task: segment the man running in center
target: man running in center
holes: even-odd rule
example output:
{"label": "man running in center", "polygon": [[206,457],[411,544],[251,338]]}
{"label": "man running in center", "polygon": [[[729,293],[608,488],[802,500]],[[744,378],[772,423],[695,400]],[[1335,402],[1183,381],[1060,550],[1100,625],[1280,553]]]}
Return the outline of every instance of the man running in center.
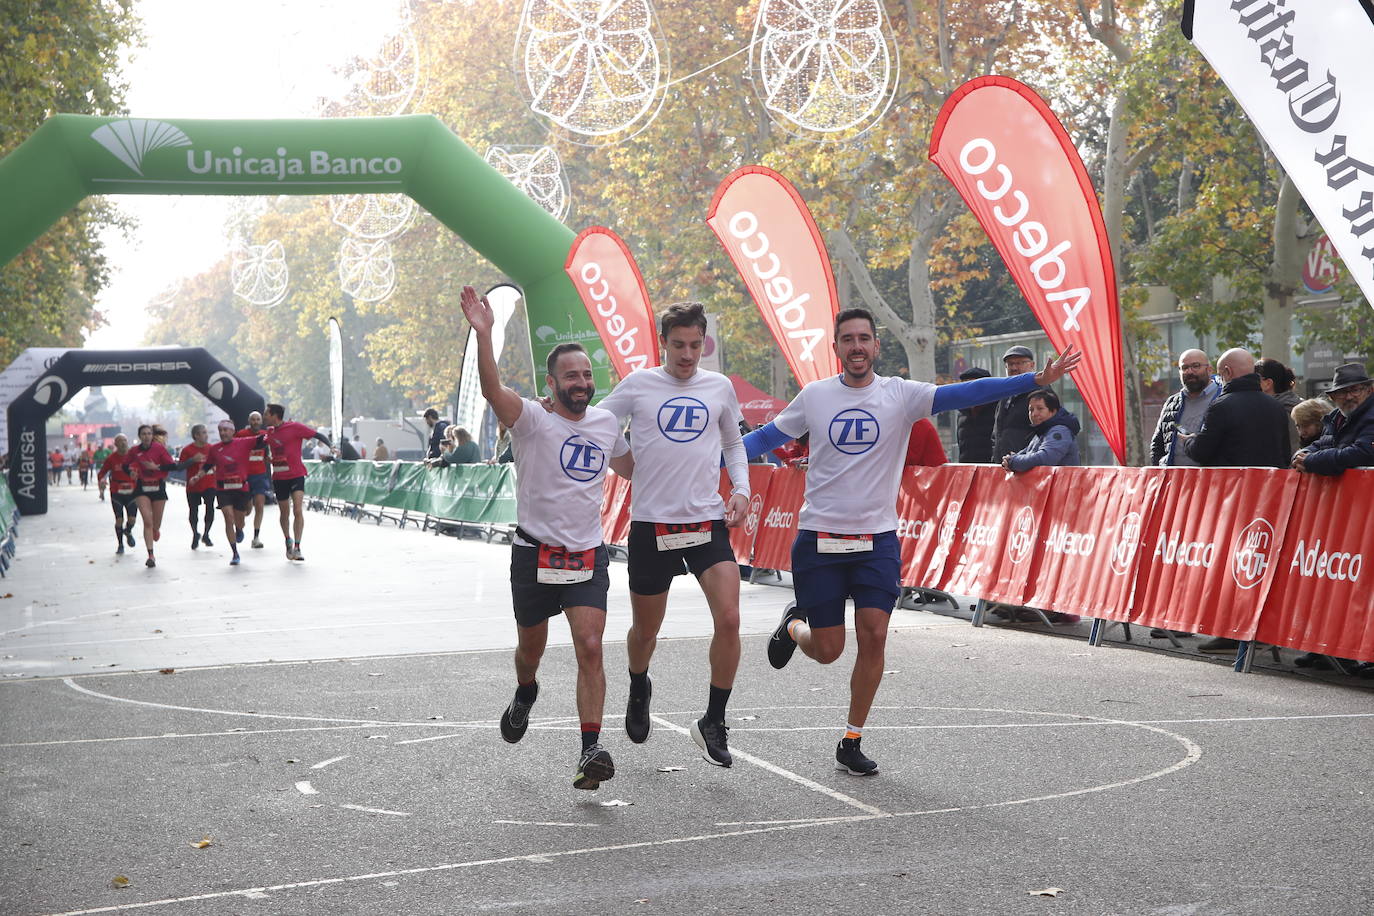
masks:
{"label": "man running in center", "polygon": [[[629,418],[635,472],[632,490],[628,573],[633,619],[627,638],[630,686],[625,725],[629,739],[640,744],[649,737],[652,684],[647,672],[666,611],[672,579],[689,571],[698,579],[712,613],[714,632],[709,651],[710,681],[705,715],[691,724],[690,732],[709,764],[731,767],[724,716],[739,662],[739,567],[726,529],[744,522],[750,499],[747,460],[739,431],[740,409],[732,384],[722,374],[698,368],[707,326],[703,306],[693,303],[670,306],[660,317],[660,345],[665,353],[662,367],[631,371],[599,405],[622,421]],[[719,469],[723,450],[732,488],[728,507],[719,494]]]}
{"label": "man running in center", "polygon": [[[264,509],[268,495],[273,493],[272,479],[268,466],[267,449],[265,444],[252,450],[249,457],[248,476],[248,490],[254,513],[252,548],[260,549],[264,547],[260,537]],[[248,426],[237,431],[236,436],[255,438],[264,432],[262,413],[253,410],[248,416]]]}
{"label": "man running in center", "polygon": [[250,493],[247,478],[253,451],[262,447],[265,437],[261,434],[252,439],[237,434],[233,422],[226,418],[218,423],[219,442],[209,446],[205,467],[195,476],[188,478],[188,486],[202,475],[208,475],[217,486],[216,496],[225,524],[226,540],[232,551],[230,565],[239,565],[241,560],[237,545],[244,540],[245,515],[250,501]]}
{"label": "man running in center", "polygon": [[301,456],[302,441],[313,438],[332,448],[328,436],[302,423],[284,420],[285,408],[279,404],[267,404],[265,418],[268,425],[265,440],[271,454],[273,488],[278,502],[281,528],[285,539],[286,555],[289,560],[304,561],[300,546],[304,525],[304,499],[305,479],[308,473]]}
{"label": "man running in center", "polygon": [[605,695],[602,643],[606,617],[609,559],[600,522],[600,505],[608,457],[618,473],[633,471],[629,450],[614,414],[589,405],[595,392],[591,363],[581,344],[559,344],[548,356],[546,384],[554,399],[551,412],[502,385],[490,337],[495,318],[487,299],[465,285],[460,303],[477,339],[480,389],[500,422],[512,431],[517,467],[517,526],[511,549],[511,587],[518,642],[514,658],[517,686],[514,697],[500,719],[501,734],[508,743],[519,742],[527,730],[529,713],[540,691],[536,674],[547,642],[548,620],[562,612],[569,622],[578,668],[576,700],[581,727],[582,748],[573,786],[593,791],[615,774],[611,756],[599,743]]}
{"label": "man running in center", "polygon": [[127,436],[121,432],[114,439],[115,449],[107,454],[99,466],[97,477],[103,494],[107,479],[111,497],[111,506],[114,514],[117,545],[116,554],[123,554],[126,539],[129,547],[134,547],[136,542],[132,532],[138,512],[137,503],[137,482],[135,474],[131,474],[127,466],[129,458],[129,445]]}
{"label": "man running in center", "polygon": [[[196,424],[191,428],[192,443],[183,446],[178,453],[178,462],[200,455],[202,462],[195,472],[188,474],[185,487],[189,511],[188,520],[193,533],[191,549],[196,550],[201,543],[208,547],[213,546],[210,535],[214,517],[215,501],[214,467],[204,462],[209,453],[208,431],[204,424]],[[202,504],[204,508],[204,535],[197,529]]]}
{"label": "man running in center", "polygon": [[823,665],[836,661],[845,646],[845,599],[853,597],[857,653],[851,680],[847,728],[836,749],[837,768],[855,775],[875,775],[879,766],[860,750],[862,732],[883,674],[889,617],[900,592],[900,550],[896,530],[896,503],[909,433],[914,422],[935,413],[988,403],[1050,385],[1078,365],[1081,355],[1068,346],[1059,361],[1049,360],[1041,372],[943,385],[876,375],[873,368],[880,346],[871,314],[863,309],[847,309],[836,315],[833,348],[843,367],[841,374],[809,383],[775,420],[744,437],[751,458],[810,432],[810,460],[791,560],[796,606],[785,613],[767,648],[772,667],[784,668],[796,648]]}

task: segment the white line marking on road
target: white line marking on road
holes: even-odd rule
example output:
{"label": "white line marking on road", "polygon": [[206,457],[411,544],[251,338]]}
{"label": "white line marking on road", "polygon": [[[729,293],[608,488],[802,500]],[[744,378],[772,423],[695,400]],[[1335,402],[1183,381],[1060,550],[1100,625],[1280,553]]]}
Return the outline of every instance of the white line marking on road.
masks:
{"label": "white line marking on road", "polygon": [[322,761],[311,766],[311,770],[320,770],[325,768],[334,763],[341,761],[350,757],[351,755],[345,754]]}
{"label": "white line marking on road", "polygon": [[308,795],[316,795],[320,793],[315,789],[308,780],[302,780],[295,783],[295,787],[301,794]]}
{"label": "white line marking on road", "polygon": [[412,739],[394,742],[395,746],[423,743],[450,739],[460,737],[458,734],[447,734],[417,739]]}
{"label": "white line marking on road", "polygon": [[[0,743],[0,748],[15,748],[131,741],[171,740],[190,738],[259,736],[306,732],[353,730],[377,727],[386,723],[359,724],[304,727],[293,728],[242,730],[196,733],[166,733],[155,735],[142,735],[111,737]],[[414,727],[413,723],[395,723],[392,727]]]}
{"label": "white line marking on road", "polygon": [[368,813],[407,817],[412,815],[408,812],[404,812],[368,807],[352,804],[343,804],[339,806],[346,809],[355,810]]}
{"label": "white line marking on road", "polygon": [[590,823],[577,823],[555,822],[509,820],[494,820],[493,824],[528,826],[553,827],[589,827],[594,828],[601,825]]}
{"label": "white line marking on road", "polygon": [[716,827],[760,826],[771,825],[839,823],[860,820],[869,820],[873,817],[866,815],[856,816],[830,817],[820,818],[805,818],[757,821],[725,822],[715,822]]}
{"label": "white line marking on road", "polygon": [[[731,752],[732,756],[743,760],[819,793],[876,817],[887,816],[885,811],[776,765],[754,755],[732,748]],[[652,715],[651,719],[662,727],[686,735],[690,734],[688,730],[657,715]]]}

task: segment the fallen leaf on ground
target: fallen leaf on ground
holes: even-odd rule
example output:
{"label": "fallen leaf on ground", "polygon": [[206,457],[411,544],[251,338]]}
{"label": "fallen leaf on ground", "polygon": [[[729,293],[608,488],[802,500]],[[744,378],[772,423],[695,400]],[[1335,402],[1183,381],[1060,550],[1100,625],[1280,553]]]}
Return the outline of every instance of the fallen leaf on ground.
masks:
{"label": "fallen leaf on ground", "polygon": [[436,715],[432,716],[428,716],[428,720],[444,720],[445,717],[441,715]]}
{"label": "fallen leaf on ground", "polygon": [[633,805],[633,802],[616,799],[600,802],[600,807],[621,807]]}
{"label": "fallen leaf on ground", "polygon": [[299,760],[295,759],[288,759],[286,762],[289,764],[294,764],[299,763]]}
{"label": "fallen leaf on ground", "polygon": [[757,719],[757,715],[746,715],[737,717],[738,721],[752,721]]}
{"label": "fallen leaf on ground", "polygon": [[895,675],[901,673],[900,669],[888,669],[883,672],[884,675]]}
{"label": "fallen leaf on ground", "polygon": [[1027,894],[1033,896],[1038,896],[1057,897],[1062,893],[1062,889],[1056,887],[1044,888],[1046,889],[1028,891]]}
{"label": "fallen leaf on ground", "polygon": [[203,837],[200,841],[196,841],[189,844],[194,848],[203,849],[213,845],[211,838],[208,835]]}
{"label": "fallen leaf on ground", "polygon": [[11,598],[13,597],[13,593],[5,593],[4,595],[0,596],[0,598],[7,599]]}
{"label": "fallen leaf on ground", "polygon": [[166,675],[174,674],[176,670],[175,668],[164,668],[159,670],[159,674]]}
{"label": "fallen leaf on ground", "polygon": [[112,880],[112,885],[116,888],[127,888],[130,884],[130,879],[122,875],[117,875]]}
{"label": "fallen leaf on ground", "polygon": [[662,766],[657,768],[657,771],[661,773],[667,773],[683,771],[686,768],[679,766]]}
{"label": "fallen leaf on ground", "polygon": [[152,631],[154,634],[158,634],[163,633],[162,629],[159,628]]}
{"label": "fallen leaf on ground", "polygon": [[380,672],[372,672],[368,673],[368,677],[379,677],[384,676],[384,673]]}

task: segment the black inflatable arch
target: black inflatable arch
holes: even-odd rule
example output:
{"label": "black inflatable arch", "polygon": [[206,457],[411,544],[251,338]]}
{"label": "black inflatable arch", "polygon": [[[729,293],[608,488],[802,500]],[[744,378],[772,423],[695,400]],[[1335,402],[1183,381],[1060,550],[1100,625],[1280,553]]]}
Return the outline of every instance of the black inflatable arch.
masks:
{"label": "black inflatable arch", "polygon": [[188,384],[227,413],[239,427],[246,425],[248,414],[265,409],[265,398],[202,348],[169,347],[126,350],[69,350],[8,406],[9,485],[22,515],[44,514],[47,510],[46,419],[87,386],[150,385]]}

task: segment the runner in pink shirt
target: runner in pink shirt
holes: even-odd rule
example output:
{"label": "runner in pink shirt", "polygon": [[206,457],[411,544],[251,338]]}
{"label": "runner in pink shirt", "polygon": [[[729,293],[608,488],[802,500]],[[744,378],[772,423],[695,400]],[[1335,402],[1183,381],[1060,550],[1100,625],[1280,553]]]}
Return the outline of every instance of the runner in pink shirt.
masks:
{"label": "runner in pink shirt", "polygon": [[300,546],[304,525],[304,485],[307,472],[301,454],[301,443],[308,439],[316,439],[333,448],[328,436],[304,424],[284,419],[285,408],[279,404],[267,404],[264,418],[268,428],[265,439],[271,451],[273,487],[278,502],[281,528],[286,542],[286,555],[289,560],[304,561]]}
{"label": "runner in pink shirt", "polygon": [[232,550],[230,565],[239,565],[241,561],[237,546],[244,540],[245,517],[251,498],[248,478],[251,467],[251,453],[263,445],[264,437],[260,435],[253,438],[236,437],[234,422],[225,418],[217,425],[220,441],[208,446],[208,457],[204,467],[188,480],[188,485],[202,477],[212,478],[217,484],[217,501],[224,519],[226,538]]}

